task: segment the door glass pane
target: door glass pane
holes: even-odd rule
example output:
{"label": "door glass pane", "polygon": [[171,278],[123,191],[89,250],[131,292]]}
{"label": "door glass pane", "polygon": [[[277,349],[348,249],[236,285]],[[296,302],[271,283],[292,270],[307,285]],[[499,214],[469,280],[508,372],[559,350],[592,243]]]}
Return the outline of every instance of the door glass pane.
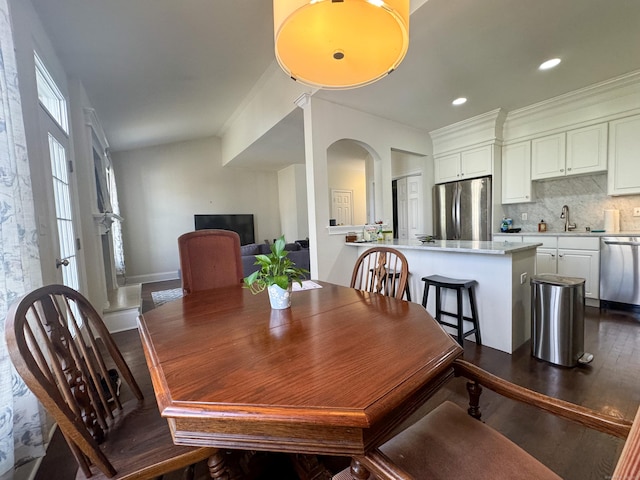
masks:
{"label": "door glass pane", "polygon": [[66,150],[62,144],[49,133],[48,137],[53,176],[53,187],[60,252],[60,260],[69,262],[68,266],[61,266],[63,277],[63,283],[72,288],[78,290],[79,286],[76,257],[75,252],[75,240],[71,204],[70,189],[68,176]]}

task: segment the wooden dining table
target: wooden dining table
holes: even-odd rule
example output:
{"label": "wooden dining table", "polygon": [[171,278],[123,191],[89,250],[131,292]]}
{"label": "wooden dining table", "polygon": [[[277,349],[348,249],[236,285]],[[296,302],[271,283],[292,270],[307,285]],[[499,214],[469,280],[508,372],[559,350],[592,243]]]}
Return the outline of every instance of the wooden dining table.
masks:
{"label": "wooden dining table", "polygon": [[[421,305],[318,281],[305,285],[315,287],[292,292],[292,306],[285,310],[271,310],[266,292],[255,295],[240,286],[196,292],[152,310],[139,317],[139,329],[160,412],[168,420],[175,444],[219,447],[221,452],[225,449],[282,452],[311,455],[360,456],[384,442],[453,375],[451,364],[463,351]],[[224,458],[222,454],[210,460],[209,467],[213,478],[224,478]]]}

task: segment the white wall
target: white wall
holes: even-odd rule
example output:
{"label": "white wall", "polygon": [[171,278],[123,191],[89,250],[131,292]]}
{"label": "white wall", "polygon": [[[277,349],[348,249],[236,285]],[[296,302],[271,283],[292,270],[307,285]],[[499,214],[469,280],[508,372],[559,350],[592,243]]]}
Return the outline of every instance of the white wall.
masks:
{"label": "white wall", "polygon": [[349,139],[359,142],[375,158],[376,206],[376,216],[390,223],[392,216],[392,181],[391,150],[399,150],[426,156],[431,153],[431,143],[427,132],[312,97],[304,109],[305,135],[305,156],[307,168],[307,185],[308,191],[312,277],[340,284],[348,283],[356,256],[355,249],[344,246],[344,235],[331,235],[327,227],[330,216],[329,185],[329,177],[327,161],[327,149],[340,139]]}
{"label": "white wall", "polygon": [[307,199],[305,173],[305,165],[295,164],[278,171],[278,182],[280,213],[282,232],[288,242],[307,238],[309,234]]}
{"label": "white wall", "polygon": [[194,229],[194,214],[254,213],[257,242],[278,237],[281,233],[278,199],[278,182],[276,173],[222,166],[220,138],[215,137],[113,153],[112,156],[124,222],[123,229],[127,282],[143,282],[177,278],[179,267],[177,239],[180,235]]}

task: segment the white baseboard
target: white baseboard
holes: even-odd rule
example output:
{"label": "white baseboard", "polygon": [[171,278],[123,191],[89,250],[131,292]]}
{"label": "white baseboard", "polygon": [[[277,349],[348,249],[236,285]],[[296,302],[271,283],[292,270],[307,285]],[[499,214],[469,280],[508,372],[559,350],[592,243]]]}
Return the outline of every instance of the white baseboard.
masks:
{"label": "white baseboard", "polygon": [[599,308],[600,306],[600,301],[597,299],[586,298],[585,301],[585,306],[587,306]]}
{"label": "white baseboard", "polygon": [[126,276],[126,284],[139,283],[149,283],[163,281],[181,279],[178,271],[174,271],[172,272],[163,272],[159,273],[142,275],[132,276]]}
{"label": "white baseboard", "polygon": [[103,320],[110,333],[114,333],[127,330],[137,329],[137,318],[141,311],[137,308],[133,308],[131,309],[121,310],[113,312],[103,313]]}

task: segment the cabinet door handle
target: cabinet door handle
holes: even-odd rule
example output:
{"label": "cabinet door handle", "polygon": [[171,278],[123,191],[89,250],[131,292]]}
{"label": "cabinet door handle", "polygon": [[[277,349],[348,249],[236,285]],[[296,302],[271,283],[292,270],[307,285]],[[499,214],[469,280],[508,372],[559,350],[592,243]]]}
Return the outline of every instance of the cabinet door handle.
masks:
{"label": "cabinet door handle", "polygon": [[560,169],[560,172],[564,172],[564,169]]}
{"label": "cabinet door handle", "polygon": [[564,255],[562,254],[557,255],[560,257],[558,258],[563,258]]}
{"label": "cabinet door handle", "polygon": [[568,170],[566,171],[570,171],[573,169],[570,167],[566,169]]}

